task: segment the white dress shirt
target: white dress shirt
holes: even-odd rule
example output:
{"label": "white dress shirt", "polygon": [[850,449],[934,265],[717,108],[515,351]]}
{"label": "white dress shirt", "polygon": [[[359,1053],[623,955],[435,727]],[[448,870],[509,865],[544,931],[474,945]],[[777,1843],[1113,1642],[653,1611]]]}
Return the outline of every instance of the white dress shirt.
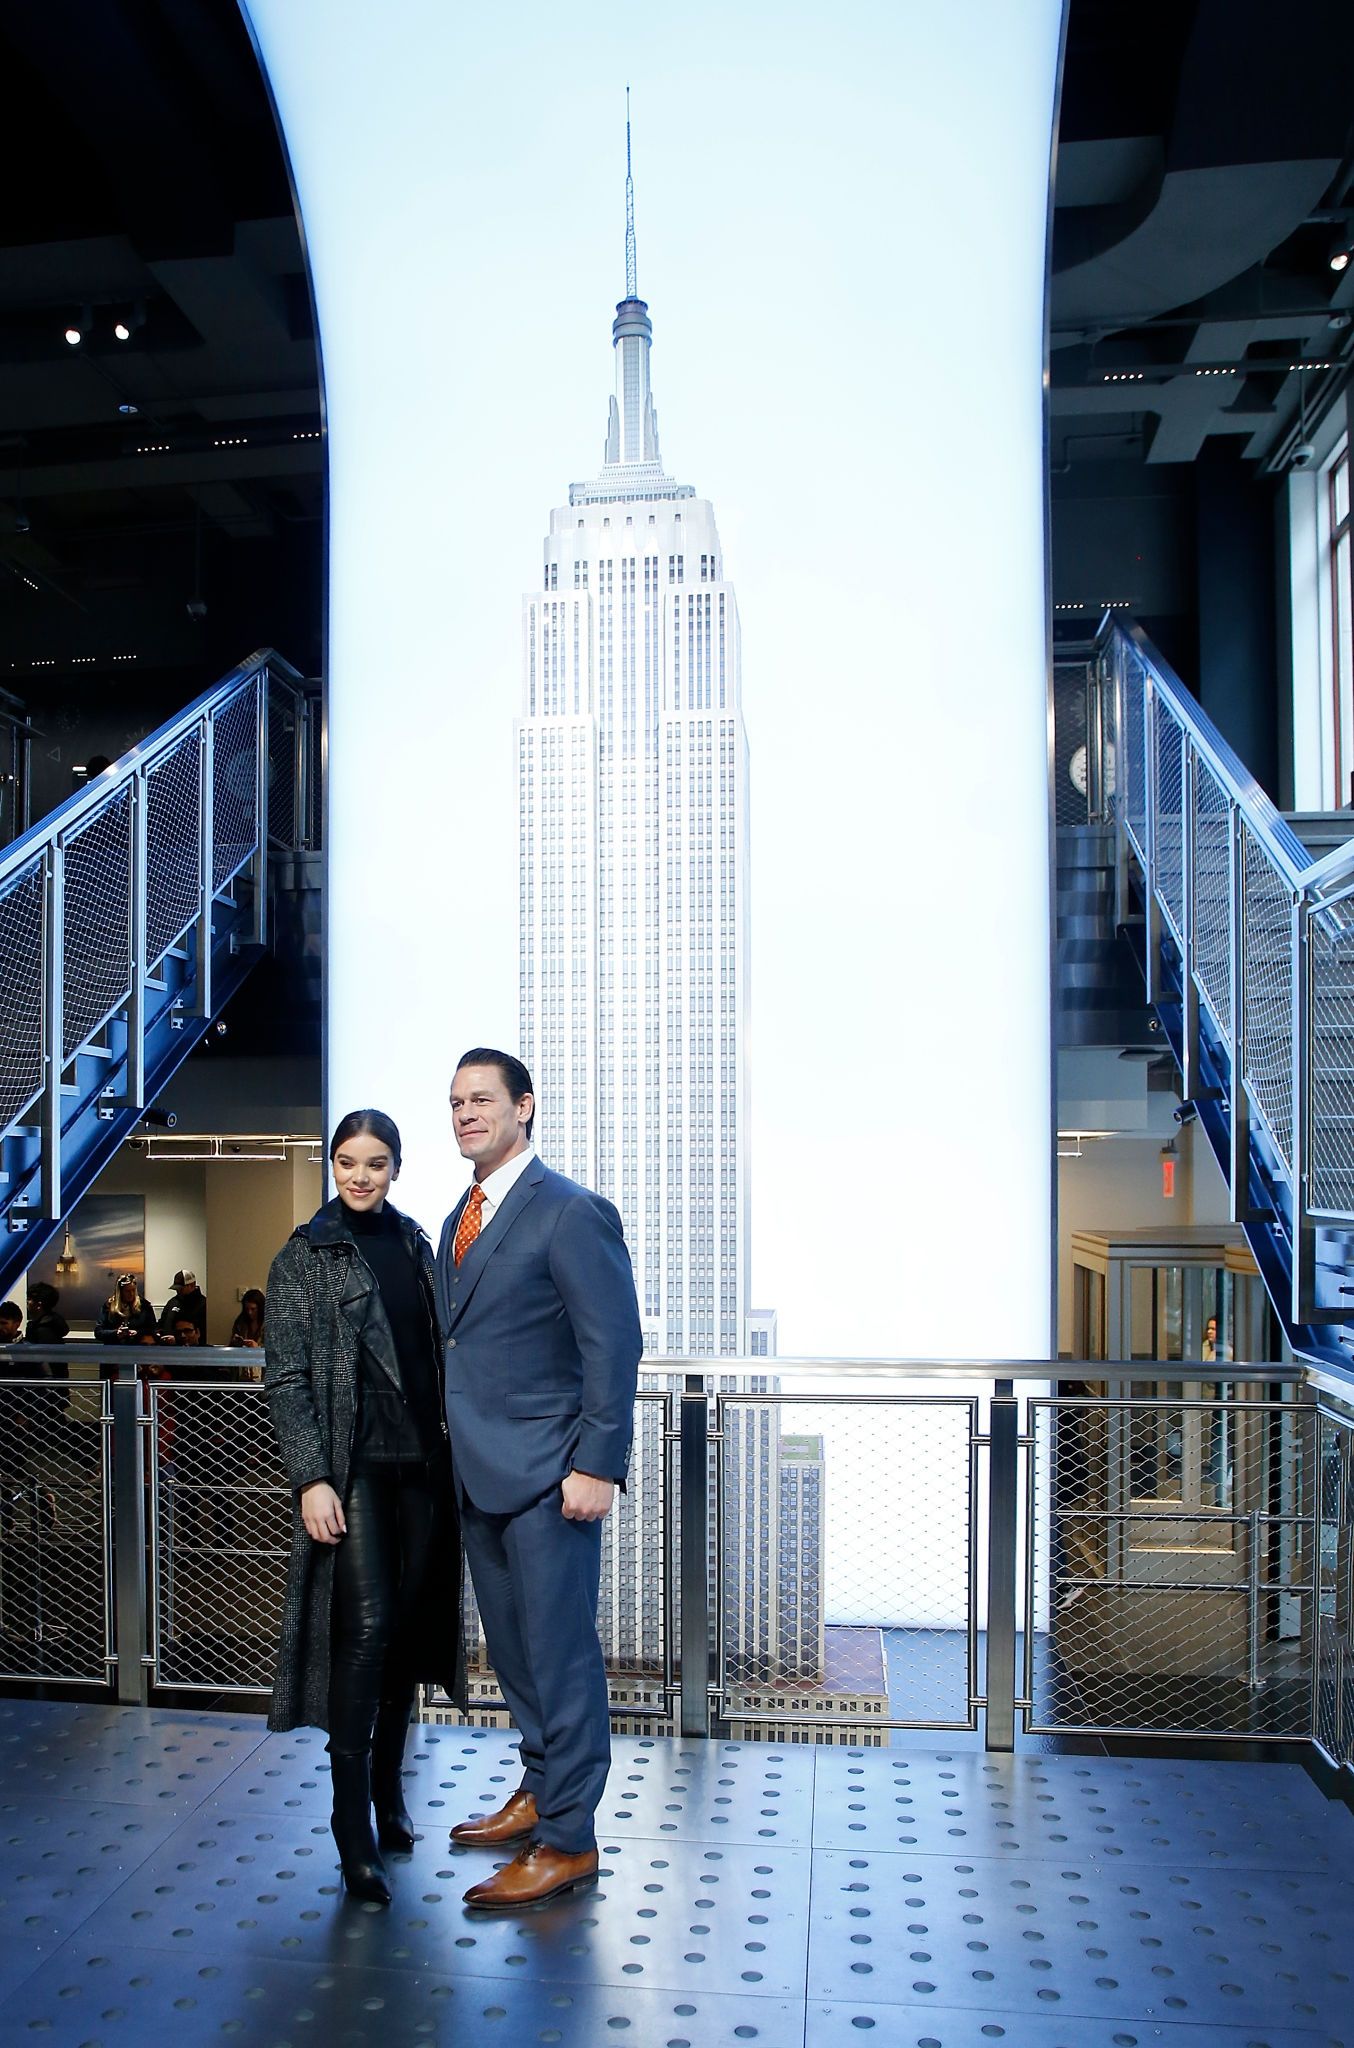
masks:
{"label": "white dress shirt", "polygon": [[534,1147],[529,1143],[522,1152],[514,1154],[479,1183],[484,1196],[480,1217],[481,1231],[487,1229],[498,1209],[534,1158]]}

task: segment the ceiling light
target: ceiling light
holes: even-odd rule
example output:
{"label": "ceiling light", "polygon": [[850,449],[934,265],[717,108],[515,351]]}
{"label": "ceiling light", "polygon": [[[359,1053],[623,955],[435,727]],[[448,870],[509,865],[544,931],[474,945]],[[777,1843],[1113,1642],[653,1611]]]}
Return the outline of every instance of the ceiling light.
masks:
{"label": "ceiling light", "polygon": [[67,343],[73,347],[80,345],[83,339],[81,329],[71,324],[65,330],[64,337]]}
{"label": "ceiling light", "polygon": [[1349,264],[1352,250],[1354,250],[1354,235],[1347,220],[1336,232],[1331,241],[1328,257],[1329,267],[1335,272],[1343,272]]}
{"label": "ceiling light", "polygon": [[114,334],[116,339],[121,342],[127,342],[131,337],[131,329],[124,320],[120,319],[114,325]]}

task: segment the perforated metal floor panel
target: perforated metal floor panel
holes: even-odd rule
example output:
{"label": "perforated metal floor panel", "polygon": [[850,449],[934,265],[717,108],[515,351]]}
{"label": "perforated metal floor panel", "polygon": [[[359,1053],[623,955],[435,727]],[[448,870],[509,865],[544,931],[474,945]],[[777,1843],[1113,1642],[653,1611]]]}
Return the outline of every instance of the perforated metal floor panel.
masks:
{"label": "perforated metal floor panel", "polygon": [[529,1914],[471,1915],[460,1896],[496,1859],[448,1849],[449,1823],[498,1804],[517,1781],[513,1744],[500,1732],[423,1727],[410,1740],[406,1787],[421,1838],[412,1856],[390,1859],[396,1900],[387,1912],[344,1899],[331,1836],[325,1739],[312,1731],[269,1737],[254,1718],[0,1702],[0,2048],[37,2040],[79,2048],[150,2041],[171,2028],[185,2043],[240,2037],[252,2048],[390,2048],[418,2042],[585,2045],[629,2038],[637,2048],[699,2048],[753,2041],[765,2048],[829,2048],[870,2037],[900,2048],[1323,2048],[1354,2048],[1354,1817],[1325,1801],[1299,1766],[911,1749],[865,1751],[620,1737],[599,1823],[602,1868],[597,1886]]}

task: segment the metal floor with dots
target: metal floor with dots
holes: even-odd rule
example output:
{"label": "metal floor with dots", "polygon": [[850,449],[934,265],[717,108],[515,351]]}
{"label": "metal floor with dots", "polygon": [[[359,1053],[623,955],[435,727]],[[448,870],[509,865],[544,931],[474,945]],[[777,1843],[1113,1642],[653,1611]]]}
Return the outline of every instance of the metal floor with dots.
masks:
{"label": "metal floor with dots", "polygon": [[423,1835],[412,1856],[389,1858],[395,1898],[388,1911],[345,1900],[331,1838],[325,1737],[313,1731],[271,1737],[255,1717],[0,1699],[0,2047],[243,2041],[251,2048],[403,2048],[403,2044],[666,2048],[841,2048],[866,2040],[906,2048],[1354,2048],[1354,1815],[1326,1801],[1299,1765],[947,1750],[928,1738],[881,1751],[620,1737],[598,1822],[602,1869],[596,1887],[525,1914],[476,1916],[460,1895],[495,1863],[490,1853],[448,1850],[449,1824],[500,1803],[517,1781],[515,1752],[502,1732],[422,1727],[409,1745],[408,1804]]}

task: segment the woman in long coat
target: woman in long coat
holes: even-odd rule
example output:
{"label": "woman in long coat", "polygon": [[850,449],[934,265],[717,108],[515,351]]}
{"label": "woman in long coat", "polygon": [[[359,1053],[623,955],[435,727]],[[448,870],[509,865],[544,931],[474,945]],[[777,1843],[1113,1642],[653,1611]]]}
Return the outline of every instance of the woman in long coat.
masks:
{"label": "woman in long coat", "polygon": [[269,1726],[281,1730],[305,1723],[328,1730],[334,1795],[333,1829],[348,1891],[388,1903],[389,1882],[372,1827],[373,1801],[381,1847],[410,1850],[415,1838],[400,1786],[404,1748],[417,1683],[434,1680],[464,1704],[464,1660],[460,1626],[461,1554],[447,1443],[431,1247],[424,1233],[385,1199],[400,1166],[399,1130],[381,1112],[364,1109],[341,1120],[329,1151],[338,1195],[287,1240],[269,1272],[264,1381],[273,1424],[294,1494],[293,1538]]}

